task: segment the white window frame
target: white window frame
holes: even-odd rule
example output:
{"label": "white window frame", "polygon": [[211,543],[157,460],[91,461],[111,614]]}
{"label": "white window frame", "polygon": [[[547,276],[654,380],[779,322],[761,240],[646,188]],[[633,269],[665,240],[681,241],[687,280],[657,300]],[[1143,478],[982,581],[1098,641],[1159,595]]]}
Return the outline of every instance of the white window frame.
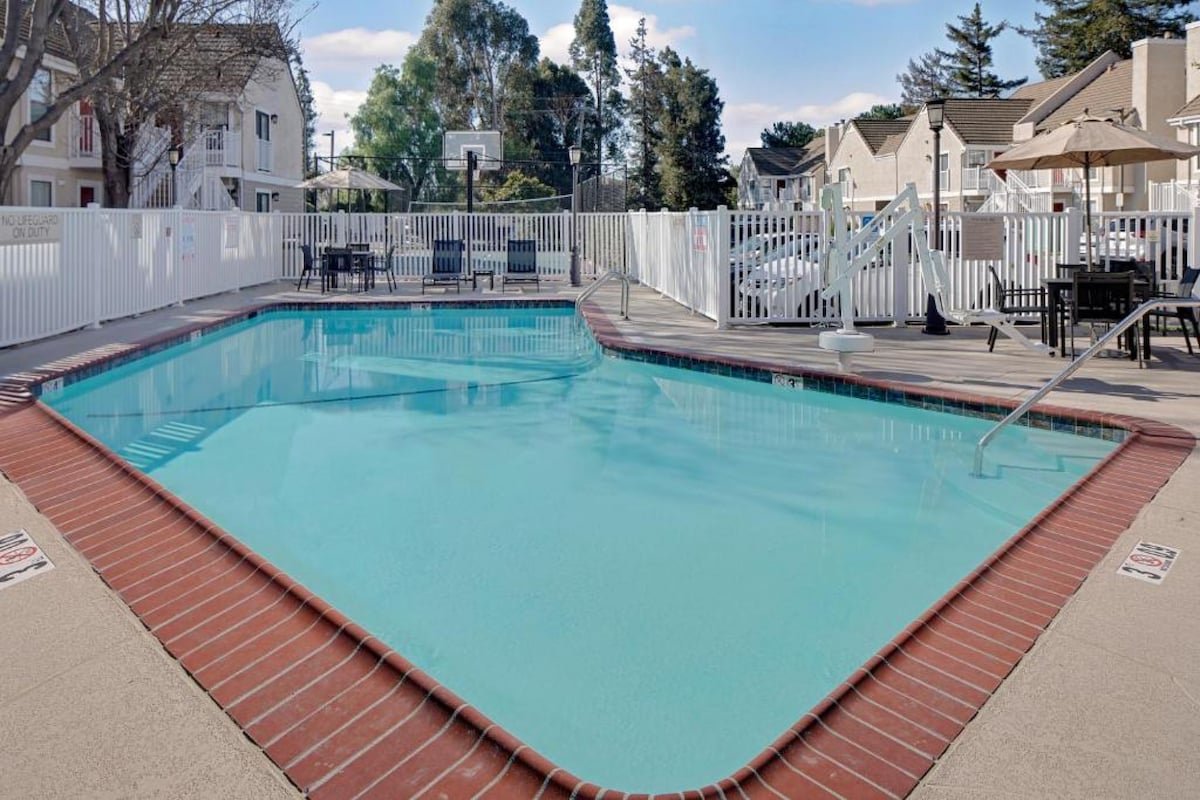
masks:
{"label": "white window frame", "polygon": [[[272,210],[271,191],[267,190],[255,189],[255,211],[261,213],[270,213]],[[266,210],[262,211],[260,208],[260,199],[265,196],[266,200]]]}
{"label": "white window frame", "polygon": [[[1200,122],[1194,122],[1188,125],[1188,140],[1189,144],[1196,145],[1200,140]],[[1200,172],[1200,155],[1189,158],[1192,174]]]}
{"label": "white window frame", "polygon": [[939,176],[939,186],[941,190],[948,190],[950,186],[949,153],[944,151],[939,154],[939,162],[938,166]]}
{"label": "white window frame", "polygon": [[[26,194],[27,204],[31,207],[47,207],[51,208],[55,207],[56,184],[56,180],[53,176],[45,175],[32,174],[28,176],[26,184]],[[33,206],[33,183],[45,183],[49,185],[50,189],[50,204],[47,206]]]}
{"label": "white window frame", "polygon": [[[48,131],[50,138],[45,140],[36,138],[31,141],[31,145],[47,148],[53,148],[56,144],[55,130],[57,123],[51,125]],[[26,122],[30,124],[34,121],[32,106],[34,101],[33,92],[33,85],[32,81],[27,91],[25,106]],[[35,73],[35,78],[40,73],[45,73],[49,76],[50,86],[50,103],[53,103],[54,93],[54,72],[47,67],[39,67]]]}

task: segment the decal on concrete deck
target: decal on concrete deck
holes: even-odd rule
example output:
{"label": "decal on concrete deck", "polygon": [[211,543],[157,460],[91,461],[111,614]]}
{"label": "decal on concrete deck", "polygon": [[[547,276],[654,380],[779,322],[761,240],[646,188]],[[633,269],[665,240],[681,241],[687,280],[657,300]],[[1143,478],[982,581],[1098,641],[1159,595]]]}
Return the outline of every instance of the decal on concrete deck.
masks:
{"label": "decal on concrete deck", "polygon": [[6,588],[27,579],[51,570],[54,566],[48,557],[34,541],[27,531],[21,529],[0,536],[0,589]]}
{"label": "decal on concrete deck", "polygon": [[1161,584],[1180,552],[1176,549],[1143,541],[1139,541],[1118,569],[1118,573],[1153,584]]}

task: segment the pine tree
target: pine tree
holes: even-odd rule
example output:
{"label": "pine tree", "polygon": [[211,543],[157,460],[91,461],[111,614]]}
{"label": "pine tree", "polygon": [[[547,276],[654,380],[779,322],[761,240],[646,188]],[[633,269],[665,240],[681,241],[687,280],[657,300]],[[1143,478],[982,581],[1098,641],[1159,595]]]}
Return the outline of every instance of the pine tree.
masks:
{"label": "pine tree", "polygon": [[678,210],[694,207],[708,209],[726,202],[726,185],[728,181],[727,159],[724,154],[725,140],[720,127],[720,118],[725,103],[719,98],[717,86],[706,70],[698,68],[688,59],[683,61],[670,47],[663,49],[659,59],[664,72],[663,140],[660,149],[664,201],[668,207]]}
{"label": "pine tree", "polygon": [[892,120],[899,119],[905,116],[905,110],[900,104],[876,104],[866,111],[856,116],[855,119],[870,120]]}
{"label": "pine tree", "polygon": [[615,143],[611,141],[613,133],[620,127],[620,97],[617,87],[620,82],[620,73],[617,66],[617,51],[611,27],[606,0],[583,0],[574,20],[575,36],[569,48],[572,64],[591,86],[596,109],[591,147],[584,143],[586,154],[593,146],[598,173],[602,173],[602,163],[607,150],[615,150]]}
{"label": "pine tree", "polygon": [[763,129],[760,133],[760,141],[763,148],[793,147],[803,147],[816,137],[817,131],[813,126],[803,122],[794,122],[780,121],[775,123],[769,128]]}
{"label": "pine tree", "polygon": [[918,108],[931,99],[948,95],[950,91],[948,69],[940,50],[935,50],[921,56],[917,59],[910,59],[906,71],[896,76],[902,91],[901,104],[908,108]]}
{"label": "pine tree", "polygon": [[1131,56],[1131,43],[1146,38],[1159,37],[1166,33],[1182,37],[1186,24],[1195,18],[1190,9],[1194,3],[1178,0],[1039,0],[1047,8],[1046,13],[1035,13],[1035,25],[1030,28],[1017,28],[1018,32],[1030,38],[1039,52],[1036,63],[1043,76],[1050,79],[1078,72],[1109,49],[1125,59]]}
{"label": "pine tree", "polygon": [[663,204],[658,150],[662,137],[661,122],[663,98],[663,75],[655,50],[648,45],[645,18],[641,18],[635,36],[630,42],[630,60],[633,66],[624,71],[629,82],[628,119],[632,139],[631,164],[628,176],[630,190],[629,203],[631,208],[659,209]]}
{"label": "pine tree", "polygon": [[312,90],[307,71],[303,65],[300,53],[296,51],[292,56],[292,69],[303,121],[302,140],[305,163],[304,170],[306,177],[311,177],[315,172],[315,160],[310,168],[310,157],[313,153],[316,131],[316,124],[317,114]]}
{"label": "pine tree", "polygon": [[1024,84],[1028,79],[1002,80],[992,70],[993,59],[991,41],[1009,27],[1005,21],[992,26],[983,19],[980,5],[977,1],[971,14],[967,16],[958,16],[959,26],[946,23],[947,36],[955,49],[948,51],[939,50],[938,54],[948,63],[948,82],[950,90],[956,97],[992,98]]}

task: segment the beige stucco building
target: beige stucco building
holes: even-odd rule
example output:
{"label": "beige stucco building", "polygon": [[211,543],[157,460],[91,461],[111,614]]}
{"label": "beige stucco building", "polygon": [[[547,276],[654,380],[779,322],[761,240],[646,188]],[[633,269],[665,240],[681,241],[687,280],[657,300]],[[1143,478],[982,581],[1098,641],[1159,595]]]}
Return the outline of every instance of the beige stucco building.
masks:
{"label": "beige stucco building", "polygon": [[[182,111],[183,129],[151,128],[144,131],[145,141],[139,146],[131,190],[131,207],[239,208],[248,211],[303,211],[303,191],[294,187],[304,178],[303,114],[286,57],[231,58],[209,90],[190,97]],[[7,205],[75,207],[104,202],[100,133],[89,101],[82,100],[21,154],[9,195],[2,200]],[[37,117],[77,72],[61,39],[49,42],[47,53],[18,110],[8,121],[7,142],[21,126]],[[172,168],[167,152],[174,146],[181,148],[180,164]],[[197,47],[210,46],[203,36],[197,38]]]}

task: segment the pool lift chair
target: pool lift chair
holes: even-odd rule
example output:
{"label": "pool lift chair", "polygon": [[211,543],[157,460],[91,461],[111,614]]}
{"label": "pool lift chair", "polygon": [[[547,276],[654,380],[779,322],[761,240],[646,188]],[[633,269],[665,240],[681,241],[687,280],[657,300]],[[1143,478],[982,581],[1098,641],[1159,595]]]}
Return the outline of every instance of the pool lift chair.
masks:
{"label": "pool lift chair", "polygon": [[821,292],[822,299],[831,300],[836,294],[840,299],[842,327],[835,331],[821,332],[818,346],[837,353],[839,366],[844,371],[850,371],[850,354],[873,352],[873,337],[854,328],[853,277],[881,257],[884,247],[911,234],[928,294],[934,298],[936,310],[946,319],[961,325],[985,323],[1035,353],[1053,355],[1053,350],[1048,345],[1030,340],[1014,325],[1014,315],[994,308],[962,310],[946,309],[943,296],[950,286],[942,253],[929,248],[924,212],[920,205],[915,185],[909,182],[899,195],[856,233],[851,236],[839,184],[833,184],[822,189],[821,205],[828,213],[830,225],[823,269],[824,287]]}

